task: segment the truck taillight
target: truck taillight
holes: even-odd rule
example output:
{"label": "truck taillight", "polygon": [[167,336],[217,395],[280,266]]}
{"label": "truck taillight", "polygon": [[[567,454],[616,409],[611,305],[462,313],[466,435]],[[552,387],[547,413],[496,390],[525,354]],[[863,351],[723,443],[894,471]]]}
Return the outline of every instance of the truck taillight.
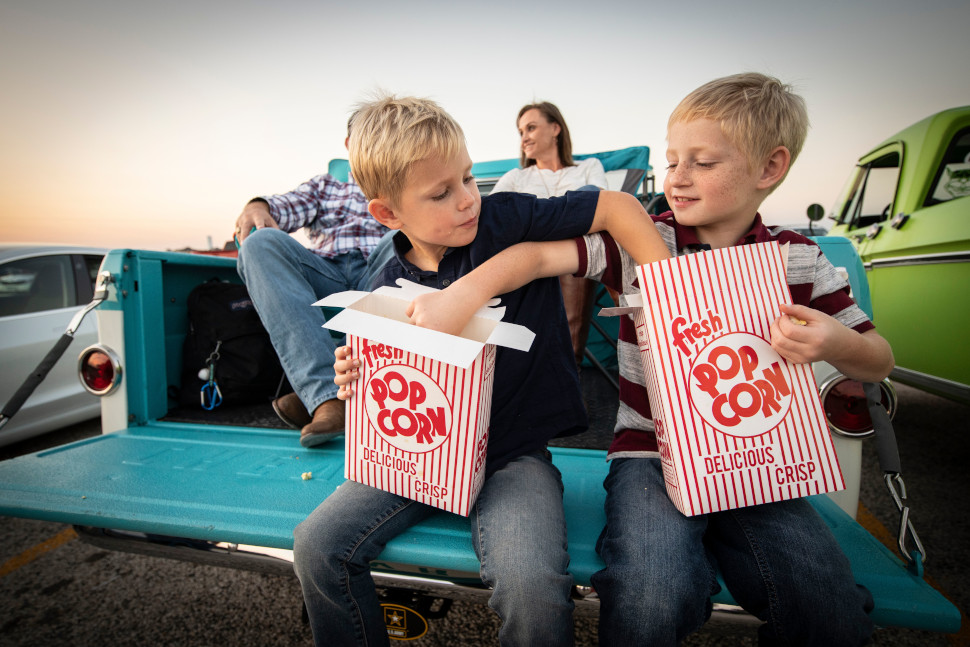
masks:
{"label": "truck taillight", "polygon": [[79,377],[86,390],[95,395],[102,396],[107,395],[115,390],[120,383],[122,371],[121,366],[116,354],[111,350],[103,346],[93,345],[83,350],[79,357],[78,364]]}
{"label": "truck taillight", "polygon": [[[839,374],[823,385],[820,391],[820,399],[829,424],[833,431],[845,436],[857,438],[869,436],[873,433],[873,426],[862,384]],[[897,402],[897,397],[894,389],[888,380],[884,380],[879,384],[882,404],[891,420],[895,413]]]}

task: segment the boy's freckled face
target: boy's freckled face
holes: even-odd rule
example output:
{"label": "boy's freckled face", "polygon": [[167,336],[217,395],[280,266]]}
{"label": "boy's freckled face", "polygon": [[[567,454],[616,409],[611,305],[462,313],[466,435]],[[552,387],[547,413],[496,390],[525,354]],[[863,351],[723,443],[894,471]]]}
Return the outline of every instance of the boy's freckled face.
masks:
{"label": "boy's freckled face", "polygon": [[431,158],[415,162],[411,167],[406,184],[398,201],[396,212],[403,224],[402,229],[416,248],[440,248],[460,247],[471,243],[477,234],[481,203],[481,196],[471,171],[472,163],[465,147],[454,159]]}
{"label": "boy's freckled face", "polygon": [[[747,157],[725,137],[718,122],[707,119],[696,119],[692,121],[674,123],[669,127],[667,155],[668,168],[664,183],[664,193],[679,223],[697,228],[699,235],[708,232],[728,231],[741,237],[752,222],[765,195],[758,187],[759,171],[749,167]],[[719,241],[728,246],[737,240]]]}

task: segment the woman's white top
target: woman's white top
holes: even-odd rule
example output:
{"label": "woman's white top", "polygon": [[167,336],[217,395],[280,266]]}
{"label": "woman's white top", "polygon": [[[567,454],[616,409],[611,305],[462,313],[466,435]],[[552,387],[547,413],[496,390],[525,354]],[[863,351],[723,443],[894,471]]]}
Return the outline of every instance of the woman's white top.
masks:
{"label": "woman's white top", "polygon": [[503,174],[490,193],[508,191],[533,194],[541,198],[563,195],[567,191],[574,190],[587,185],[592,185],[603,189],[607,188],[606,174],[600,161],[595,158],[587,158],[577,162],[575,166],[565,167],[557,171],[540,169],[535,165],[511,170]]}

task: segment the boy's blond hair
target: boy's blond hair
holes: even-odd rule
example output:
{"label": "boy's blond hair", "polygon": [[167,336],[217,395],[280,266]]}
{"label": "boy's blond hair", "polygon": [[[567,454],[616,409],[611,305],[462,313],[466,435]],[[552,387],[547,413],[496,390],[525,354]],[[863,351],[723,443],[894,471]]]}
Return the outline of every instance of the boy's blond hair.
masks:
{"label": "boy's blond hair", "polygon": [[466,144],[463,131],[454,119],[432,100],[420,98],[383,95],[372,101],[359,104],[354,116],[349,145],[349,160],[355,179],[368,199],[382,198],[396,204],[404,188],[412,164],[418,161],[438,157],[449,160],[458,155]]}
{"label": "boy's blond hair", "polygon": [[673,124],[706,118],[719,123],[726,138],[744,154],[752,168],[763,162],[771,151],[780,146],[785,146],[791,154],[790,166],[799,155],[807,135],[809,120],[804,99],[793,92],[793,88],[775,78],[758,73],[743,73],[715,79],[701,86],[686,96],[673,111],[668,121],[668,129]]}

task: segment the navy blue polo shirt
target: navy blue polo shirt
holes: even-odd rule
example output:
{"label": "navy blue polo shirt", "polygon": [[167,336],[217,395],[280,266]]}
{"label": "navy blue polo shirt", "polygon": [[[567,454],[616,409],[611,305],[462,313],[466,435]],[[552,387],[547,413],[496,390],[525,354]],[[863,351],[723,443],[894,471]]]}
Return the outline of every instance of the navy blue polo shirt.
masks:
{"label": "navy blue polo shirt", "polygon": [[[498,347],[486,467],[486,477],[516,457],[545,447],[551,438],[583,432],[588,425],[562,300],[558,278],[535,280],[520,289],[500,296],[506,311],[503,320],[524,326],[536,334],[530,352]],[[412,243],[399,231],[394,238],[395,255],[373,276],[371,288],[393,284],[399,278],[442,289],[504,249],[520,242],[559,240],[585,235],[591,227],[599,192],[577,191],[555,198],[539,199],[532,195],[504,192],[483,197],[477,237],[467,246],[448,249],[435,272],[421,270],[404,258]]]}

